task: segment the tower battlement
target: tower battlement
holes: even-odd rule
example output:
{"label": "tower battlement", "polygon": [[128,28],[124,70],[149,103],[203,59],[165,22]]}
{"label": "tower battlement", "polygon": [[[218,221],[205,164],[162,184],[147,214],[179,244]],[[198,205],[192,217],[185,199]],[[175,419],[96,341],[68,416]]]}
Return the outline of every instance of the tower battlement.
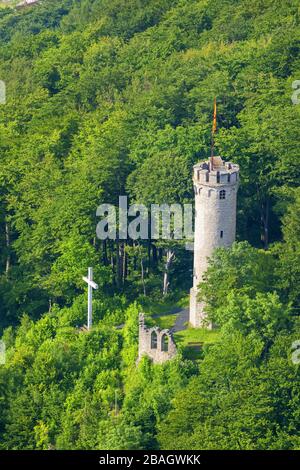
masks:
{"label": "tower battlement", "polygon": [[223,161],[219,155],[218,157],[213,157],[213,167],[211,168],[212,165],[210,161],[205,161],[199,163],[194,166],[193,178],[193,182],[196,184],[206,185],[210,186],[215,185],[234,185],[238,182],[239,178],[239,165],[228,162]]}

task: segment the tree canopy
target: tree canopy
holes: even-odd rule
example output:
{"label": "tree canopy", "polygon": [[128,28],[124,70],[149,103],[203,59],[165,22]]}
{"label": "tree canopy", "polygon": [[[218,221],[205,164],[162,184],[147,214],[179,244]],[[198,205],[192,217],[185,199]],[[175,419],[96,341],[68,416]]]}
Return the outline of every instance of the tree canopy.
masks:
{"label": "tree canopy", "polygon": [[[0,331],[6,346],[6,364],[0,364],[0,449],[168,449],[299,449],[299,365],[292,361],[292,342],[299,339],[300,281],[300,237],[299,148],[300,106],[292,103],[293,81],[300,79],[299,2],[295,0],[48,0],[21,10],[0,2],[0,79],[6,84],[6,104],[0,104]],[[192,203],[194,197],[191,177],[193,164],[209,156],[213,100],[216,95],[218,107],[216,149],[226,160],[240,164],[241,180],[238,199],[237,242],[229,250],[216,250],[199,291],[206,303],[209,316],[218,327],[218,341],[204,346],[201,359],[193,361],[185,357],[183,347],[174,361],[154,366],[146,357],[136,366],[138,313],[147,304],[185,296],[192,283],[192,253],[173,240],[100,240],[96,237],[97,207],[106,202],[118,208],[120,194],[128,196],[129,203]],[[81,331],[86,315],[86,292],[82,277],[91,265],[99,287],[94,296],[94,329],[89,334]]]}

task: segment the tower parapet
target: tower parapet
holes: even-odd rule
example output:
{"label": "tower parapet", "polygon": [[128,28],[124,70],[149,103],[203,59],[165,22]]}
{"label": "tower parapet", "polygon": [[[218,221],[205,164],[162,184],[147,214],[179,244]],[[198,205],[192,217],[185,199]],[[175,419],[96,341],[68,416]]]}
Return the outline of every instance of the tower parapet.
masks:
{"label": "tower parapet", "polygon": [[194,257],[193,285],[190,295],[190,322],[194,327],[207,326],[205,323],[206,318],[205,309],[205,305],[197,300],[198,287],[208,266],[208,258],[212,255],[215,248],[220,247],[230,247],[235,240],[236,230],[236,210],[237,194],[239,183],[239,165],[230,162],[226,162],[219,156],[214,156],[207,161],[201,162],[195,165],[193,171],[193,180],[195,196],[195,224]]}
{"label": "tower parapet", "polygon": [[226,185],[233,185],[238,182],[239,174],[239,165],[228,162],[224,162],[221,157],[213,157],[213,168],[211,169],[212,164],[211,161],[207,161],[201,162],[197,164],[193,167],[193,180],[196,185],[199,184],[206,186],[217,185],[215,186]]}

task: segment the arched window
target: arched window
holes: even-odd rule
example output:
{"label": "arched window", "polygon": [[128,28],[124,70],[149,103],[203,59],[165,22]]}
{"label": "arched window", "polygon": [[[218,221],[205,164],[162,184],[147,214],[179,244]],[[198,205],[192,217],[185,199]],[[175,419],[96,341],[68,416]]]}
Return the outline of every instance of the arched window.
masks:
{"label": "arched window", "polygon": [[220,183],[220,173],[221,172],[217,171],[217,183]]}
{"label": "arched window", "polygon": [[151,349],[157,349],[157,333],[154,331],[152,331],[151,336]]}
{"label": "arched window", "polygon": [[219,194],[219,198],[221,199],[225,199],[226,197],[226,191],[225,190],[221,190]]}
{"label": "arched window", "polygon": [[161,338],[161,350],[166,352],[168,351],[169,343],[169,337],[165,334],[163,334]]}

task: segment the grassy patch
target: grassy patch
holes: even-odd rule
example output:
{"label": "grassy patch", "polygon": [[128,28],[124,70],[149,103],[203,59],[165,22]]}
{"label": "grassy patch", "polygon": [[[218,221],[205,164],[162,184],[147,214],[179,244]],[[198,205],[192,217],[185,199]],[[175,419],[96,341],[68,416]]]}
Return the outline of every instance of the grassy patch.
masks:
{"label": "grassy patch", "polygon": [[156,317],[148,316],[147,314],[145,319],[147,327],[157,326],[162,329],[169,329],[173,327],[175,323],[177,316],[177,314],[167,314],[169,315],[154,316]]}
{"label": "grassy patch", "polygon": [[16,0],[6,1],[2,1],[0,0],[0,8],[6,8],[10,7],[11,8],[18,3],[20,3]]}
{"label": "grassy patch", "polygon": [[143,300],[142,305],[144,313],[148,316],[162,316],[169,313],[169,314],[176,313],[176,311],[187,307],[189,303],[189,296],[188,295],[181,297],[177,300],[172,299],[168,299],[159,301],[155,301],[146,299]]}
{"label": "grassy patch", "polygon": [[178,299],[169,299],[158,301],[150,300],[145,298],[142,304],[143,311],[146,317],[146,323],[149,327],[156,326],[160,327],[162,329],[171,329],[175,324],[179,311],[188,306],[189,300],[189,296],[182,296]]}
{"label": "grassy patch", "polygon": [[215,343],[218,339],[220,332],[217,330],[210,330],[203,328],[189,328],[178,332],[174,335],[177,343],[183,346],[187,346],[189,342],[190,343],[198,343],[210,344]]}
{"label": "grassy patch", "polygon": [[208,330],[204,328],[188,328],[188,329],[178,332],[174,335],[176,344],[182,349],[183,355],[186,359],[197,360],[203,358],[203,347],[209,345],[213,344],[218,341],[218,339],[220,332],[217,330]]}
{"label": "grassy patch", "polygon": [[178,314],[171,314],[167,315],[163,315],[159,317],[154,319],[157,325],[162,329],[169,329],[173,327],[177,318]]}

